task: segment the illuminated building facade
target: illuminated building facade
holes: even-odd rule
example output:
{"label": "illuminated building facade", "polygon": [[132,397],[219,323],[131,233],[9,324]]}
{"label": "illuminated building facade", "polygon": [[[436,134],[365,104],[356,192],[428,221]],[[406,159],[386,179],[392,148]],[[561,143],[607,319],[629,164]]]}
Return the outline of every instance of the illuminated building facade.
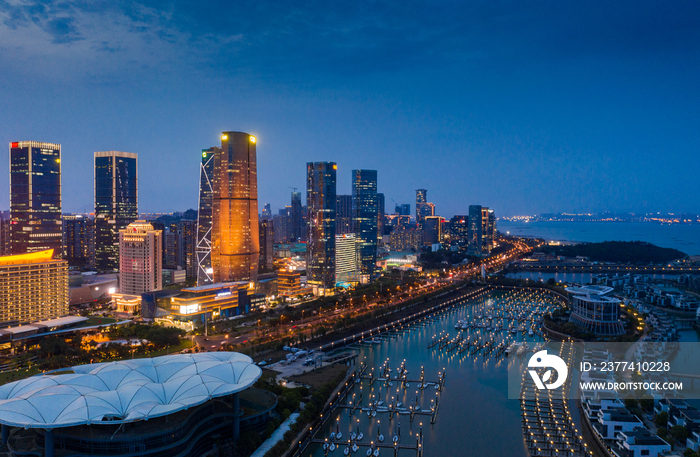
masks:
{"label": "illuminated building facade", "polygon": [[284,296],[291,296],[300,295],[308,291],[302,287],[301,280],[301,274],[298,270],[285,269],[281,269],[278,273],[277,285],[278,293]]}
{"label": "illuminated building facade", "polygon": [[424,219],[423,224],[423,244],[430,245],[442,242],[442,224],[443,218],[439,216],[429,216]]}
{"label": "illuminated building facade", "polygon": [[259,255],[257,170],[256,151],[256,138],[244,132],[223,132],[221,151],[215,154],[213,174],[213,192],[212,243],[211,259],[214,283],[238,281],[256,281],[258,273]]}
{"label": "illuminated building facade", "polygon": [[10,210],[11,214],[10,231],[11,254],[21,254],[52,249],[58,259],[63,255],[62,242],[63,235],[62,230],[61,171],[61,144],[28,141],[10,143]]}
{"label": "illuminated building facade", "polygon": [[427,203],[427,189],[416,189],[416,203],[415,207],[416,215],[416,221],[420,227],[422,223],[423,219],[423,205]]}
{"label": "illuminated building facade", "polygon": [[377,206],[378,210],[377,219],[377,237],[378,243],[381,242],[384,231],[385,213],[385,197],[383,193],[377,193]]}
{"label": "illuminated building facade", "polygon": [[468,221],[469,219],[467,215],[455,215],[450,221],[450,240],[453,244],[456,243],[465,243],[468,239],[469,226]]}
{"label": "illuminated building facade", "polygon": [[244,281],[225,283],[217,283],[182,289],[180,294],[171,298],[170,314],[174,319],[182,321],[204,321],[205,317],[209,320],[235,316],[247,313],[250,309],[250,303],[249,294],[253,294],[254,290],[249,282]]}
{"label": "illuminated building facade", "polygon": [[303,227],[301,193],[294,191],[291,195],[290,222],[290,242],[299,242],[303,237],[304,232]]}
{"label": "illuminated building facade", "polygon": [[197,237],[195,253],[197,266],[197,285],[201,286],[213,283],[213,271],[211,261],[211,240],[213,213],[213,175],[215,158],[216,154],[221,152],[221,148],[213,147],[212,148],[203,150],[201,155],[199,197],[197,228]]}
{"label": "illuminated building facade", "polygon": [[154,291],[162,289],[162,231],[154,230],[151,224],[142,220],[138,220],[119,231],[119,256],[120,260],[119,277],[120,293],[124,294],[135,295],[145,292]]}
{"label": "illuminated building facade", "polygon": [[470,205],[468,222],[469,226],[468,233],[468,250],[470,254],[477,255],[481,255],[486,254],[493,249],[495,242],[495,233],[496,229],[495,214],[493,210],[479,205]]}
{"label": "illuminated building facade", "polygon": [[66,261],[52,258],[53,254],[52,250],[0,257],[0,328],[18,325],[55,318],[68,315],[69,308],[68,265]]}
{"label": "illuminated building facade", "polygon": [[599,285],[589,285],[578,287],[568,287],[565,291],[569,294],[572,307],[572,311],[570,321],[588,332],[594,333],[598,335],[619,335],[625,332],[624,327],[621,321],[620,300],[606,295],[615,290],[611,287]]}
{"label": "illuminated building facade", "polygon": [[359,272],[358,263],[358,245],[355,234],[338,234],[336,237],[336,283],[347,282],[345,283],[359,282],[358,274]]}
{"label": "illuminated building facade", "polygon": [[354,231],[358,245],[359,268],[362,273],[367,275],[372,281],[376,267],[378,207],[377,186],[377,170],[352,170],[353,221]]}
{"label": "illuminated building facade", "polygon": [[265,270],[272,271],[273,267],[274,241],[273,221],[270,219],[259,220],[260,251],[260,268]]}
{"label": "illuminated building facade", "polygon": [[125,228],[138,218],[137,154],[133,153],[117,151],[94,152],[94,163],[95,185],[94,195],[95,201],[95,267],[102,271],[113,271],[119,269],[119,231]]}
{"label": "illuminated building facade", "polygon": [[193,220],[183,219],[178,222],[177,265],[185,269],[187,278],[196,278],[197,265],[195,254],[197,239],[197,221]]}
{"label": "illuminated building facade", "polygon": [[390,249],[393,251],[413,251],[420,250],[423,242],[423,231],[418,229],[407,228],[404,226],[399,225],[390,233]]}
{"label": "illuminated building facade", "polygon": [[354,233],[353,224],[353,218],[352,195],[337,195],[336,200],[336,234],[345,234]]}
{"label": "illuminated building facade", "polygon": [[84,267],[94,267],[94,219],[81,215],[63,215],[63,236],[64,258],[72,265]]}
{"label": "illuminated building facade", "polygon": [[307,281],[316,294],[324,295],[332,291],[335,286],[335,247],[336,225],[336,183],[337,165],[333,162],[314,162],[307,164],[308,241],[307,246]]}

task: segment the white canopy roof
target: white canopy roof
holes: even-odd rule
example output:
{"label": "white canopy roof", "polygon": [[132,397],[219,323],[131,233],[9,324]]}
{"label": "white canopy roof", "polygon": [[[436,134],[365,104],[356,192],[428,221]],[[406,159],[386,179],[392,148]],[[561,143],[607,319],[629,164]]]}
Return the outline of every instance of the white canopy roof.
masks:
{"label": "white canopy roof", "polygon": [[132,422],[171,414],[203,403],[213,398],[229,395],[250,387],[262,374],[262,370],[246,355],[230,352],[210,352],[212,353],[185,354],[75,366],[70,374],[36,376],[0,386],[0,424],[28,428],[54,428],[88,424]]}

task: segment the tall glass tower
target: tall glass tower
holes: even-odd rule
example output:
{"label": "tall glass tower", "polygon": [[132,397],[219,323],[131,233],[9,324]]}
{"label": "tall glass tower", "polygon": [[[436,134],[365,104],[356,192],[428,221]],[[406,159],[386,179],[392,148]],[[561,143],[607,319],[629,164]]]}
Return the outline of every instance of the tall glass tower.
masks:
{"label": "tall glass tower", "polygon": [[291,195],[290,229],[290,237],[294,242],[298,242],[303,236],[303,227],[302,225],[303,221],[302,214],[301,193],[294,191]]}
{"label": "tall glass tower", "polygon": [[216,153],[221,153],[221,149],[217,147],[202,150],[201,158],[200,171],[199,202],[198,206],[197,237],[195,252],[197,265],[197,285],[200,286],[213,283],[213,272],[211,260],[211,241],[212,225],[213,203],[213,180],[214,160]]}
{"label": "tall glass tower", "polygon": [[336,180],[337,166],[335,162],[315,162],[307,164],[307,196],[308,218],[307,267],[307,281],[315,290],[316,294],[325,295],[335,287],[336,196]]}
{"label": "tall glass tower", "polygon": [[63,237],[62,226],[61,175],[61,144],[56,144],[30,141],[10,142],[10,254],[18,254],[53,249],[54,257],[61,258],[63,252],[62,241]]}
{"label": "tall glass tower", "polygon": [[352,170],[353,221],[354,231],[358,245],[359,268],[362,274],[369,275],[372,281],[376,265],[376,258],[378,226],[377,170]]}
{"label": "tall glass tower", "polygon": [[94,152],[95,188],[94,192],[95,204],[95,266],[98,270],[109,271],[119,270],[119,231],[124,229],[138,218],[137,154],[133,153],[116,151]]}
{"label": "tall glass tower", "polygon": [[211,242],[212,244],[211,259],[214,283],[236,281],[257,281],[259,258],[259,238],[256,145],[256,138],[244,132],[223,132],[221,136],[221,152],[215,154],[213,176],[213,209]]}
{"label": "tall glass tower", "polygon": [[427,189],[416,189],[416,221],[419,226],[422,224],[424,216],[423,206],[427,203]]}

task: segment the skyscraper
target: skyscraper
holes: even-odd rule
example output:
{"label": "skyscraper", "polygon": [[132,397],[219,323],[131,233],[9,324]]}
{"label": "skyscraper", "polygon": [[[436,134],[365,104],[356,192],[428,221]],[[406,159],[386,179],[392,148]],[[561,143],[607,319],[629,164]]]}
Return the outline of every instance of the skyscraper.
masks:
{"label": "skyscraper", "polygon": [[178,252],[177,261],[179,266],[186,270],[186,276],[189,278],[196,278],[197,266],[195,254],[195,250],[197,238],[197,222],[193,220],[183,219],[178,222]]}
{"label": "skyscraper", "polygon": [[385,202],[385,197],[383,193],[377,193],[378,210],[377,227],[378,231],[377,235],[378,243],[381,242],[384,231]]}
{"label": "skyscraper", "polygon": [[270,219],[259,220],[260,253],[260,270],[264,269],[271,272],[273,268],[273,258],[274,240],[273,221]]}
{"label": "skyscraper", "polygon": [[425,203],[427,203],[427,189],[416,189],[416,203],[415,207],[416,213],[416,221],[420,227],[422,223],[422,208]]}
{"label": "skyscraper", "polygon": [[91,238],[94,233],[93,228],[93,220],[88,217],[81,215],[65,215],[63,218],[63,233],[64,259],[68,261],[70,265],[75,266],[86,267],[91,266],[91,245],[95,241]]}
{"label": "skyscraper", "polygon": [[119,232],[138,218],[138,187],[137,183],[138,173],[137,154],[133,153],[116,151],[94,152],[94,160],[95,186],[94,190],[95,206],[95,266],[98,270],[113,271],[119,268]]}
{"label": "skyscraper", "polygon": [[221,148],[213,147],[208,149],[202,150],[200,168],[200,175],[199,198],[197,228],[197,239],[195,251],[197,267],[197,285],[200,286],[213,283],[213,271],[211,261],[211,239],[213,207],[213,183],[214,159],[216,154],[221,152]]}
{"label": "skyscraper", "polygon": [[325,295],[335,287],[335,247],[336,225],[336,181],[337,165],[333,162],[315,162],[307,164],[307,195],[308,217],[307,270],[307,283],[313,287],[316,294]]}
{"label": "skyscraper", "polygon": [[292,242],[297,242],[302,239],[303,229],[302,224],[303,220],[302,215],[301,193],[294,191],[291,195],[290,227],[290,237]]}
{"label": "skyscraper", "polygon": [[11,214],[10,237],[11,254],[22,254],[53,249],[53,256],[61,259],[63,250],[62,245],[61,158],[61,144],[27,141],[10,143],[10,208]]}
{"label": "skyscraper", "polygon": [[358,245],[354,234],[336,234],[336,258],[335,262],[336,268],[336,282],[358,282],[358,253],[357,251]]}
{"label": "skyscraper", "polygon": [[220,154],[216,152],[214,166],[212,244],[211,260],[213,271],[213,279],[214,283],[247,280],[255,282],[257,278],[259,258],[258,207],[256,145],[256,138],[244,132],[223,132],[221,136],[222,145]]}
{"label": "skyscraper", "polygon": [[138,220],[119,231],[119,256],[120,260],[119,277],[120,293],[134,295],[150,291],[162,290],[162,264],[161,241],[162,231],[152,229],[152,225],[142,220]]}
{"label": "skyscraper", "polygon": [[354,233],[353,224],[352,201],[352,195],[337,195],[336,200],[336,222],[337,234],[345,234]]}
{"label": "skyscraper", "polygon": [[469,205],[469,216],[468,221],[469,225],[468,232],[468,253],[476,255],[480,255],[482,251],[482,240],[483,236],[482,219],[482,207],[479,205]]}
{"label": "skyscraper", "polygon": [[357,239],[360,270],[363,274],[369,275],[370,280],[372,280],[376,266],[378,206],[377,189],[377,170],[352,170],[353,219],[354,231]]}

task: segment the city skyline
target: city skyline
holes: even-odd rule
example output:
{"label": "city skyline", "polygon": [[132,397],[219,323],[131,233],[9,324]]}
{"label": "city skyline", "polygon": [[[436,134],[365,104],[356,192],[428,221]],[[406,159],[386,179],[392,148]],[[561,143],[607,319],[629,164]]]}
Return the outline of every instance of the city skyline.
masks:
{"label": "city skyline", "polygon": [[[376,169],[383,178],[379,188],[389,202],[409,203],[413,188],[428,188],[439,215],[463,214],[471,202],[482,202],[507,215],[548,212],[651,211],[700,212],[692,166],[687,166],[700,144],[697,77],[700,51],[699,5],[684,1],[665,8],[654,3],[575,5],[564,4],[452,5],[437,10],[426,5],[364,4],[283,9],[273,4],[240,5],[240,15],[219,15],[216,2],[200,9],[178,4],[167,8],[148,3],[134,5],[135,14],[117,4],[59,6],[29,3],[0,5],[0,31],[3,37],[2,72],[5,109],[0,113],[1,141],[32,140],[63,144],[64,211],[81,212],[92,208],[86,181],[91,173],[91,151],[124,150],[139,154],[142,180],[140,206],[143,211],[171,211],[196,207],[199,163],[191,156],[217,143],[218,133],[233,127],[259,137],[260,201],[279,207],[289,200],[287,187],[303,188],[306,161],[335,161],[339,168],[338,192],[350,193],[350,169]],[[5,191],[0,192],[0,208],[8,209],[9,201]],[[0,169],[8,170],[7,156],[0,153]],[[297,49],[309,50],[299,58]]]}

